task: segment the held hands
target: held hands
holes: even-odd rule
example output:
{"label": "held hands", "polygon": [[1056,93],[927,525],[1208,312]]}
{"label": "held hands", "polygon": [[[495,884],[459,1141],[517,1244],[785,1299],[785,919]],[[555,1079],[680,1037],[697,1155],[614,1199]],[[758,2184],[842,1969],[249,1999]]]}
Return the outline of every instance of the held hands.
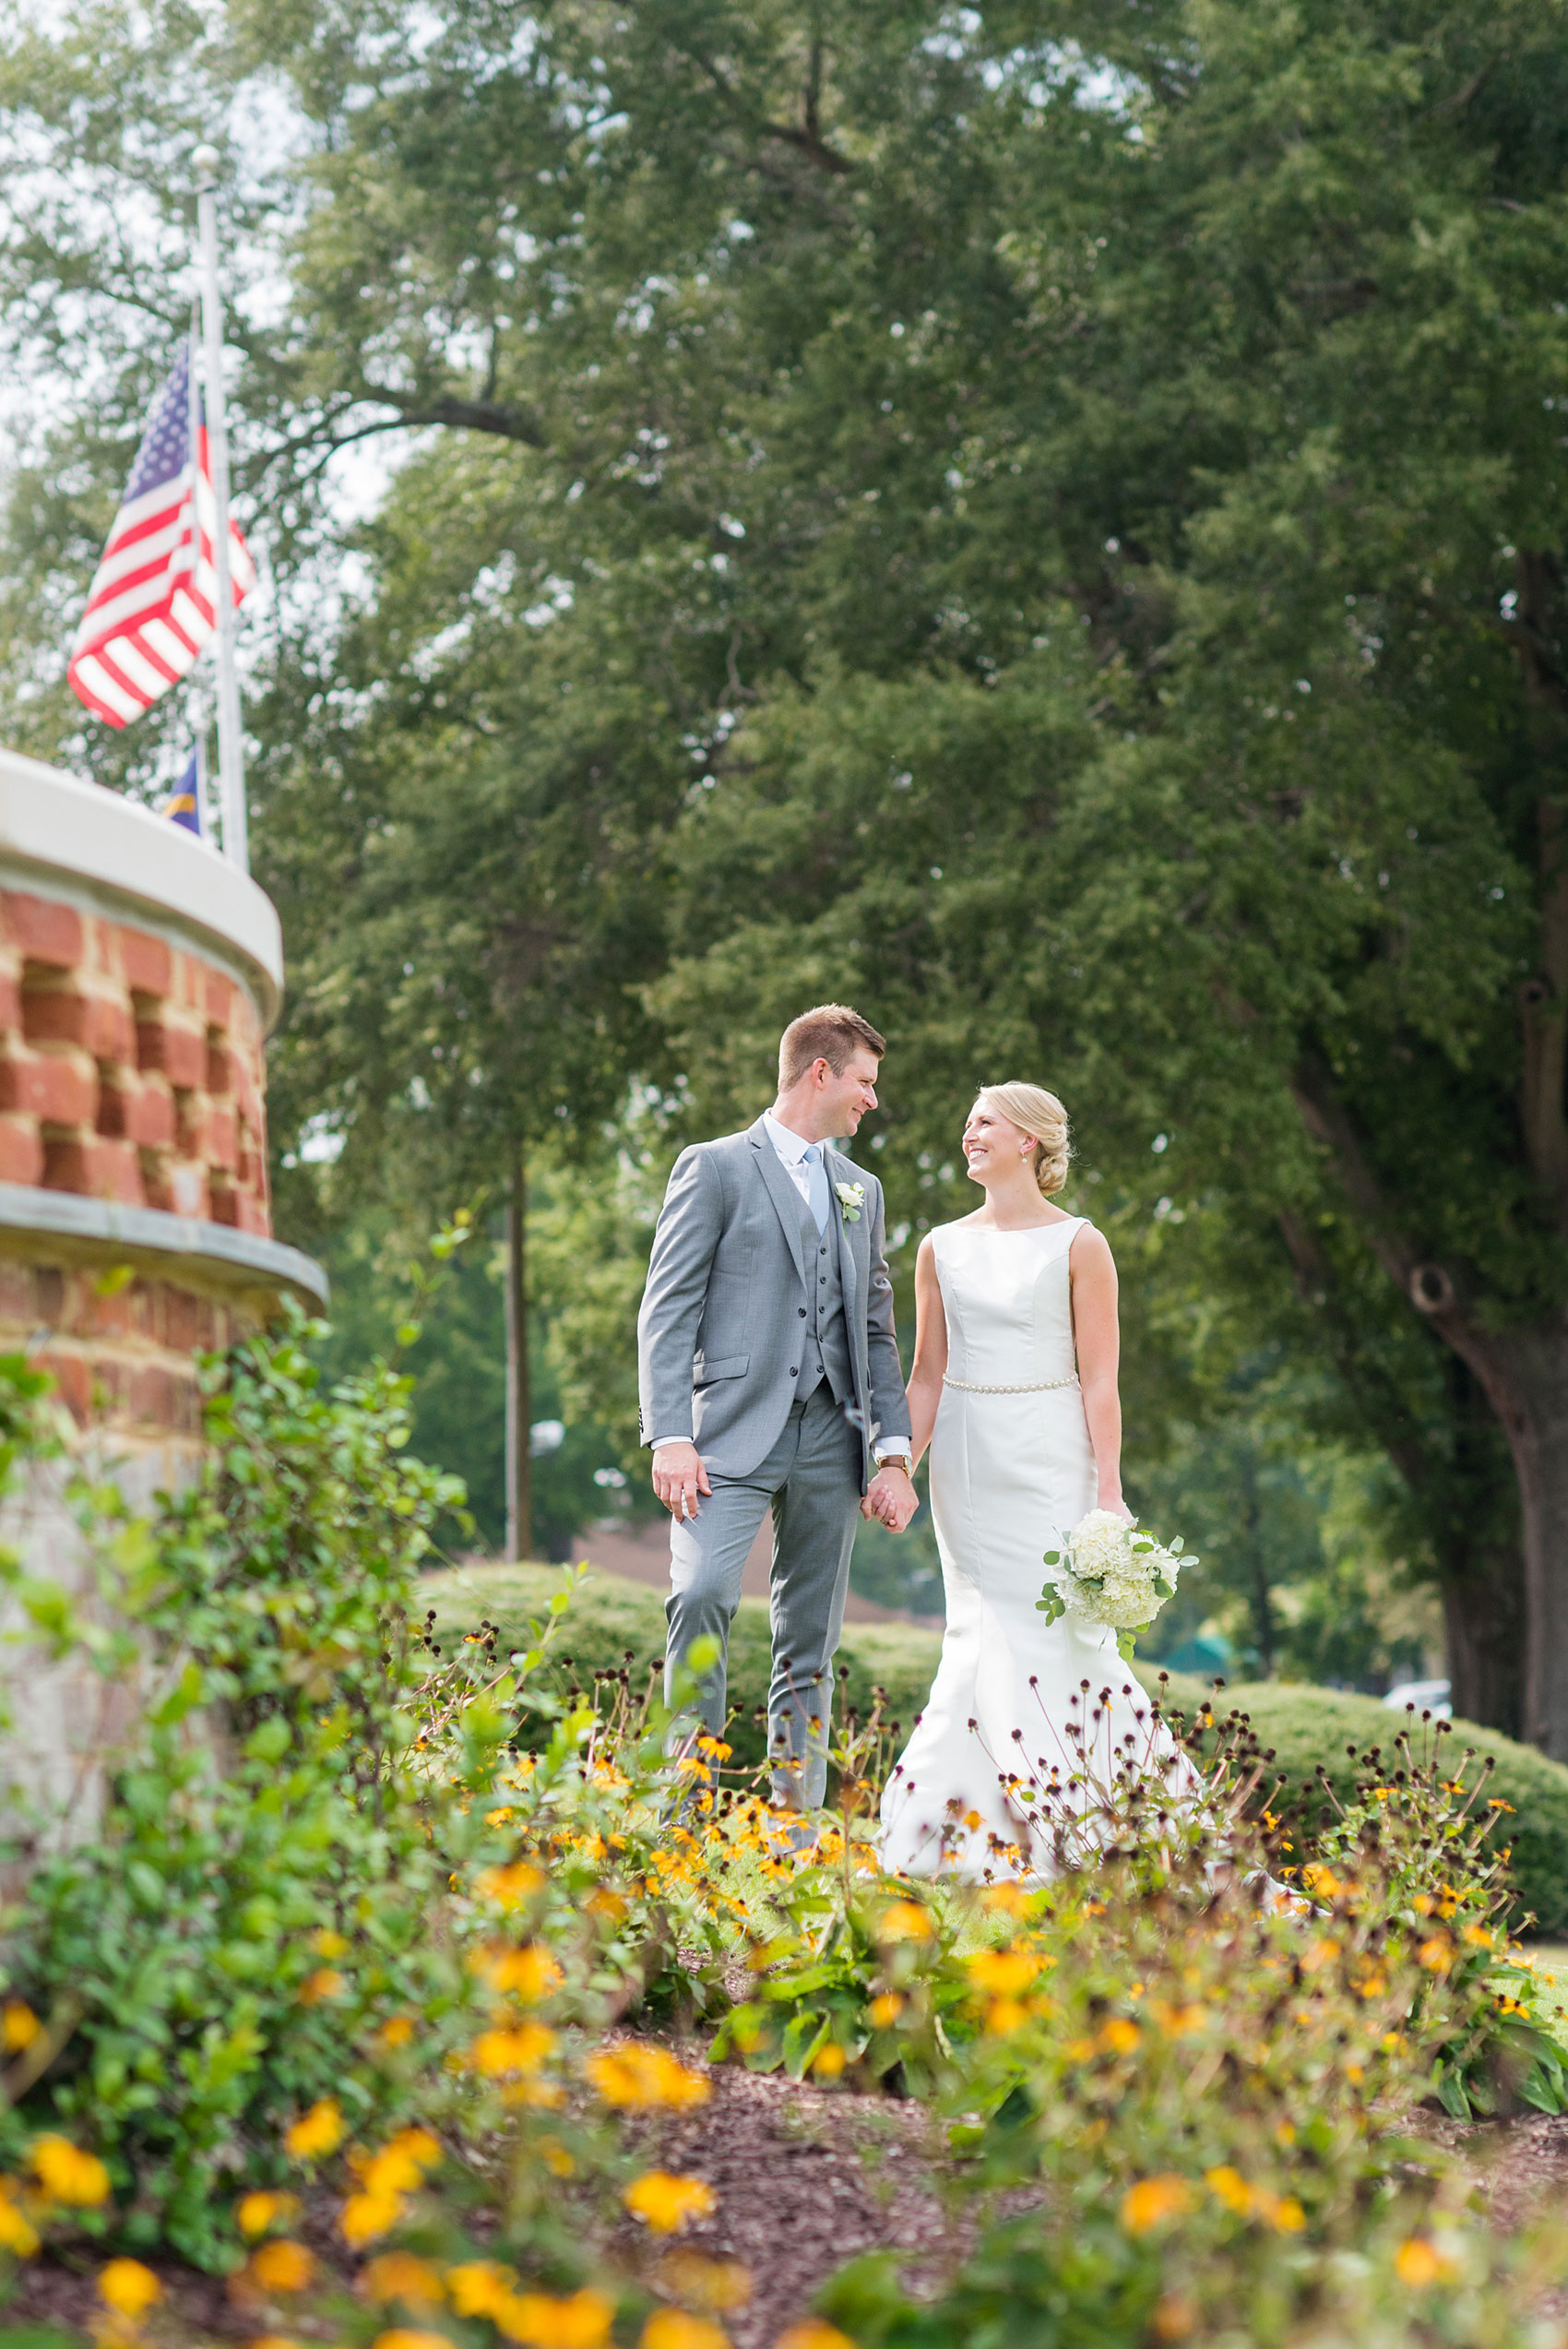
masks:
{"label": "held hands", "polygon": [[654,1491],[660,1503],[679,1520],[694,1520],[699,1508],[699,1496],[711,1496],[711,1485],[695,1446],[688,1441],[676,1441],[657,1447],[653,1455],[651,1474]]}
{"label": "held hands", "polygon": [[918,1496],[907,1469],[900,1461],[893,1460],[879,1468],[861,1503],[861,1517],[878,1520],[895,1532],[903,1532],[916,1513],[919,1506]]}

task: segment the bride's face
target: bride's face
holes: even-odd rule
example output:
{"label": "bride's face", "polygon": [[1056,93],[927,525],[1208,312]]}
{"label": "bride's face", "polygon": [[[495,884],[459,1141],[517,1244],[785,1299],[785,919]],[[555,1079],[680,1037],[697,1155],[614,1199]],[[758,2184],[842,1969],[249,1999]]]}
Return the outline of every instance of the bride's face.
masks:
{"label": "bride's face", "polygon": [[964,1131],[963,1147],[970,1178],[985,1186],[1012,1173],[1034,1148],[1033,1137],[992,1109],[982,1095],[971,1111]]}

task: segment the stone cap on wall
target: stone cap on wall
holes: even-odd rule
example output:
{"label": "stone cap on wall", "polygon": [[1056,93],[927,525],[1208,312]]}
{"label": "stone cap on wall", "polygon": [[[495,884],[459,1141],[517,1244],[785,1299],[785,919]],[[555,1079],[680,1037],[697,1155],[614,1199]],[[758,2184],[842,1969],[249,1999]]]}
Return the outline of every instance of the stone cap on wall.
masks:
{"label": "stone cap on wall", "polygon": [[72,1258],[103,1265],[125,1265],[168,1277],[185,1269],[211,1290],[291,1293],[311,1309],[327,1304],[329,1283],[324,1268],[298,1248],[220,1224],[159,1210],[0,1181],[0,1234],[13,1243],[21,1234],[46,1240],[51,1261]]}
{"label": "stone cap on wall", "polygon": [[281,1004],[283,972],[281,932],[277,911],[261,888],[202,841],[147,808],[22,754],[0,749],[0,865],[32,876],[45,893],[73,903],[80,891],[118,900],[129,918],[181,935],[201,953],[238,965],[269,1028]]}

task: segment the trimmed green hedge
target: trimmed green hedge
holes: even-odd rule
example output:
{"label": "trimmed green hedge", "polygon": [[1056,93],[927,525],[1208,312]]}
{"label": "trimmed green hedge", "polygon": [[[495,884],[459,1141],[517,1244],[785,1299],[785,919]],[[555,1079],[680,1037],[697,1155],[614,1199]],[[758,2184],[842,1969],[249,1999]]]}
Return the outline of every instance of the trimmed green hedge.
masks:
{"label": "trimmed green hedge", "polygon": [[[1346,1749],[1353,1744],[1359,1757],[1376,1745],[1387,1755],[1408,1717],[1370,1697],[1303,1685],[1266,1682],[1229,1686],[1214,1702],[1221,1716],[1233,1709],[1248,1715],[1264,1748],[1275,1748],[1275,1767],[1286,1778],[1285,1810],[1308,1828],[1315,1826],[1322,1806],[1313,1779],[1320,1762],[1342,1801],[1348,1798],[1360,1770]],[[1512,1844],[1514,1876],[1523,1911],[1533,1913],[1540,1934],[1561,1937],[1568,1926],[1568,1769],[1524,1745],[1472,1723],[1456,1720],[1443,1747],[1455,1763],[1468,1747],[1496,1761],[1486,1793],[1513,1806],[1503,1840]],[[1170,1699],[1191,1713],[1208,1692],[1205,1683],[1172,1674]]]}
{"label": "trimmed green hedge", "polygon": [[[1320,1761],[1343,1800],[1358,1774],[1346,1747],[1390,1748],[1405,1719],[1369,1697],[1270,1681],[1228,1687],[1218,1701],[1218,1711],[1243,1711],[1286,1780],[1285,1807],[1307,1828],[1315,1826],[1321,1804],[1315,1790],[1303,1796]],[[1534,1912],[1541,1934],[1562,1936],[1568,1928],[1568,1769],[1506,1737],[1460,1721],[1450,1742],[1455,1760],[1467,1745],[1497,1759],[1489,1792],[1511,1804],[1514,1872],[1523,1909]],[[663,1650],[666,1619],[658,1592],[595,1574],[576,1596],[557,1645],[574,1663],[555,1675],[560,1684],[619,1663],[630,1649],[636,1682]],[[484,1565],[426,1577],[421,1586],[436,1610],[437,1636],[474,1630],[482,1616],[496,1624],[507,1647],[523,1643],[529,1618],[540,1616],[562,1581],[558,1568]],[[837,1662],[849,1669],[848,1699],[865,1711],[876,1685],[886,1689],[890,1715],[907,1729],[927,1698],[940,1649],[940,1633],[904,1625],[846,1626]],[[754,1715],[765,1704],[770,1651],[766,1602],[742,1599],[731,1639],[730,1697],[742,1710],[730,1733],[740,1763],[762,1759],[766,1735]],[[1170,1700],[1193,1715],[1208,1693],[1206,1684],[1188,1675],[1171,1675]],[[1152,1689],[1158,1666],[1139,1665],[1141,1678]]]}
{"label": "trimmed green hedge", "polygon": [[[552,1673],[558,1688],[576,1679],[586,1684],[592,1671],[618,1666],[631,1650],[634,1686],[640,1687],[651,1661],[664,1653],[666,1627],[662,1598],[655,1590],[596,1573],[576,1592],[552,1651],[572,1663]],[[503,1649],[526,1644],[527,1624],[541,1615],[563,1581],[559,1568],[497,1565],[458,1568],[422,1579],[422,1591],[436,1611],[437,1637],[474,1630],[485,1617],[501,1630]],[[849,1668],[848,1700],[865,1713],[876,1685],[886,1689],[891,1715],[906,1731],[929,1693],[941,1642],[939,1633],[908,1625],[848,1625],[837,1663]],[[766,1730],[754,1716],[766,1704],[771,1651],[766,1601],[742,1598],[730,1638],[729,1687],[731,1704],[741,1709],[729,1732],[737,1763],[750,1767],[766,1755]]]}

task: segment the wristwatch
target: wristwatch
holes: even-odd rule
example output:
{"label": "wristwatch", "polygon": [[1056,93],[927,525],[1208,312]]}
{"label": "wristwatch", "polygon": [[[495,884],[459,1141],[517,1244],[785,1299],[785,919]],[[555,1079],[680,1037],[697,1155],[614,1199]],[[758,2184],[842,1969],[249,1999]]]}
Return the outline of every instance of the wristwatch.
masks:
{"label": "wristwatch", "polygon": [[878,1472],[894,1468],[899,1469],[908,1476],[912,1476],[910,1455],[899,1452],[891,1452],[877,1458],[876,1466]]}

